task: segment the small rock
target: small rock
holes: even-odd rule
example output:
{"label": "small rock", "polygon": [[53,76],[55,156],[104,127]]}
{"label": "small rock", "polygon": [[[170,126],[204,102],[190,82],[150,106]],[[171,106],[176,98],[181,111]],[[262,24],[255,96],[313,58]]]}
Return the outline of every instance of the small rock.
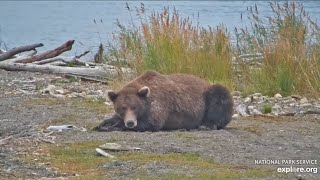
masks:
{"label": "small rock", "polygon": [[273,107],[272,105],[272,109],[281,109],[281,106],[277,104],[276,103]]}
{"label": "small rock", "polygon": [[260,93],[256,93],[252,94],[252,96],[261,97],[263,95]]}
{"label": "small rock", "polygon": [[258,110],[257,109],[253,109],[251,113],[253,115],[261,115],[262,113]]}
{"label": "small rock", "polygon": [[309,102],[308,101],[307,98],[303,98],[300,100],[300,104],[304,104]]}
{"label": "small rock", "polygon": [[239,115],[244,116],[249,116],[248,112],[247,114],[247,109],[246,105],[242,104],[241,104],[236,107],[236,111]]}
{"label": "small rock", "polygon": [[59,94],[52,94],[53,97],[54,95],[54,97],[62,99],[65,98],[65,95]]}
{"label": "small rock", "polygon": [[106,101],[106,102],[103,103],[106,104],[108,106],[112,106],[112,104]]}
{"label": "small rock", "polygon": [[247,97],[244,99],[244,103],[248,103],[251,102],[251,97]]}
{"label": "small rock", "polygon": [[275,114],[279,114],[281,110],[281,106],[280,106],[276,104],[273,106],[272,107],[272,113]]}
{"label": "small rock", "polygon": [[282,95],[278,93],[274,95],[274,98],[278,99],[282,98]]}
{"label": "small rock", "polygon": [[237,119],[241,116],[238,114],[234,114],[232,117],[232,119]]}
{"label": "small rock", "polygon": [[288,99],[281,101],[285,104],[288,104],[296,102],[295,101],[295,99],[291,98],[292,99]]}
{"label": "small rock", "polygon": [[66,130],[70,130],[76,128],[75,126],[71,125],[61,125],[59,126],[50,126],[46,129],[49,131],[56,131],[60,132]]}
{"label": "small rock", "polygon": [[234,96],[241,96],[241,92],[239,91],[235,91],[231,94]]}
{"label": "small rock", "polygon": [[317,102],[316,99],[310,99],[309,102],[314,104],[315,103]]}
{"label": "small rock", "polygon": [[63,88],[58,86],[52,85],[48,85],[48,87],[42,90],[41,89],[41,93],[45,94],[48,93],[52,95],[57,94],[57,91],[59,94],[63,94],[58,92],[63,92]]}
{"label": "small rock", "polygon": [[301,104],[300,107],[304,108],[308,108],[312,107],[312,104],[310,103],[303,103],[305,104]]}
{"label": "small rock", "polygon": [[292,95],[290,96],[296,100],[298,100],[302,99],[302,97],[298,95]]}
{"label": "small rock", "polygon": [[41,90],[41,93],[45,94],[48,93],[53,92],[53,90],[54,90],[56,86],[54,85],[47,85],[49,86]]}
{"label": "small rock", "polygon": [[296,104],[294,103],[290,103],[289,106],[292,107],[296,106]]}
{"label": "small rock", "polygon": [[262,96],[262,94],[260,93],[255,93],[252,95],[252,99],[256,101],[260,101],[260,100]]}
{"label": "small rock", "polygon": [[65,95],[69,92],[67,90],[61,89],[56,89],[54,92],[57,94]]}
{"label": "small rock", "polygon": [[254,108],[254,106],[248,106],[249,111],[250,110],[253,110]]}
{"label": "small rock", "polygon": [[261,96],[258,101],[258,104],[264,103],[269,99],[265,96]]}
{"label": "small rock", "polygon": [[235,100],[240,100],[242,98],[239,96],[233,96],[231,97]]}
{"label": "small rock", "polygon": [[83,99],[92,99],[96,100],[101,96],[97,95],[87,95],[83,97],[85,98]]}
{"label": "small rock", "polygon": [[75,97],[85,97],[86,95],[86,93],[84,92],[79,93],[75,92],[71,92],[73,93],[68,94],[68,97],[74,98]]}
{"label": "small rock", "polygon": [[101,90],[96,90],[98,91],[93,91],[92,94],[93,95],[103,96],[103,91]]}

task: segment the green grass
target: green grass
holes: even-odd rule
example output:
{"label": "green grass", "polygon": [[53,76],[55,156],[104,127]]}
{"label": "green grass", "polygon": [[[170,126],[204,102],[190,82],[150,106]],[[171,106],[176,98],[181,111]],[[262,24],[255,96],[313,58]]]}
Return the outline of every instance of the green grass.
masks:
{"label": "green grass", "polygon": [[233,88],[231,60],[231,48],[228,34],[222,25],[216,28],[205,29],[193,24],[190,19],[181,17],[175,9],[164,8],[162,12],[151,12],[148,17],[142,6],[138,11],[141,12],[138,16],[142,19],[140,23],[132,26],[136,28],[131,28],[124,26],[118,22],[119,32],[119,36],[115,36],[117,42],[110,45],[107,55],[107,60],[114,59],[118,60],[125,59],[130,59],[129,66],[136,70],[139,75],[146,70],[155,70],[165,74],[178,73],[184,73],[193,74],[206,79],[211,82],[218,82],[226,85],[230,88]]}
{"label": "green grass", "polygon": [[55,167],[64,172],[75,173],[86,176],[94,176],[102,174],[102,169],[98,167],[102,163],[107,161],[107,159],[103,157],[96,156],[95,150],[93,150],[104,142],[98,141],[93,141],[91,142],[82,143],[66,144],[61,146],[57,146],[53,145],[49,147],[50,159],[47,159],[53,167]]}
{"label": "green grass", "polygon": [[[263,177],[272,175],[272,171],[268,169],[263,169],[244,166],[239,166],[216,163],[212,160],[202,158],[199,154],[193,153],[176,153],[162,154],[138,152],[112,152],[117,158],[112,160],[104,157],[97,156],[94,149],[104,143],[99,141],[95,141],[89,142],[58,145],[48,145],[48,151],[50,156],[43,157],[43,161],[47,161],[52,166],[63,172],[80,174],[80,177],[75,179],[87,179],[91,177],[96,177],[97,179],[111,177],[123,176],[124,172],[118,167],[102,167],[105,164],[118,162],[121,166],[126,166],[129,170],[131,166],[135,168],[130,170],[129,176],[133,178],[146,179],[156,179],[160,177],[163,179],[188,179],[192,178],[209,179],[231,179],[240,178]],[[156,170],[156,174],[150,173],[149,164],[158,163],[165,164],[166,168],[165,170],[157,168]]]}
{"label": "green grass", "polygon": [[110,112],[111,112],[111,107],[110,107],[105,104],[103,99],[94,100],[96,99],[78,99],[73,101],[72,102],[72,106],[78,108],[87,109],[87,110],[95,112],[101,115],[106,114]]}
{"label": "green grass", "polygon": [[176,132],[175,135],[178,139],[180,139],[185,142],[191,142],[198,139],[200,138],[195,135],[191,133],[185,132]]}
{"label": "green grass", "polygon": [[267,103],[263,105],[263,109],[262,113],[265,114],[271,113],[272,111],[272,105]]}
{"label": "green grass", "polygon": [[92,99],[84,99],[80,98],[72,99],[66,99],[48,98],[36,98],[28,100],[27,100],[21,103],[26,107],[31,108],[34,106],[68,106],[73,108],[82,109],[88,110],[96,113],[100,115],[103,115],[108,113],[111,112],[111,107],[108,106],[104,104],[104,100],[102,99],[96,99],[98,100]]}
{"label": "green grass", "polygon": [[[137,23],[132,22],[128,27],[117,22],[119,29],[108,49],[106,56],[107,61],[122,62],[123,58],[128,60],[126,65],[132,68],[139,74],[147,70],[155,70],[165,74],[178,73],[186,73],[196,75],[214,83],[220,82],[233,90],[240,90],[246,94],[257,92],[272,96],[277,93],[284,95],[297,94],[308,96],[320,96],[320,28],[305,11],[301,3],[293,2],[270,2],[270,11],[269,16],[259,12],[257,6],[252,7],[244,16],[251,26],[241,29],[235,28],[234,34],[236,38],[236,44],[230,44],[230,33],[221,25],[217,27],[202,27],[195,23],[188,17],[183,17],[174,9],[165,8],[159,12],[147,12],[143,6],[136,8],[137,16],[141,21]],[[231,60],[233,56],[237,57],[247,53],[252,54],[259,53],[263,54],[262,64],[257,67],[253,67],[237,58],[238,65],[234,65]],[[127,7],[132,18],[131,9]]]}
{"label": "green grass", "polygon": [[267,17],[260,14],[255,6],[249,13],[248,17],[252,26],[246,30],[236,31],[237,41],[237,51],[239,54],[244,53],[255,53],[257,52],[265,54],[260,68],[250,69],[245,65],[241,66],[244,78],[243,82],[247,85],[244,91],[254,91],[263,93],[272,96],[277,93],[284,95],[290,95],[295,93],[307,96],[319,96],[320,88],[320,45],[320,30],[318,26],[308,15],[303,8],[303,4],[294,1],[290,2],[276,2],[270,3],[271,12]]}

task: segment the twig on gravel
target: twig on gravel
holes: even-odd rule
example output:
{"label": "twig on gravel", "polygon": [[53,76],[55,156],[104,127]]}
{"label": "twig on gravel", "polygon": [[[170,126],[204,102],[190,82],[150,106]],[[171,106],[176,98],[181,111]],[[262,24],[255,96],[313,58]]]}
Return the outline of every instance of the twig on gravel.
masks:
{"label": "twig on gravel", "polygon": [[303,113],[303,115],[312,114],[320,114],[320,111],[318,110],[307,110],[307,111]]}
{"label": "twig on gravel", "polygon": [[116,157],[107,153],[103,150],[99,148],[96,148],[96,152],[105,157],[111,158],[115,158]]}
{"label": "twig on gravel", "polygon": [[249,107],[253,102],[254,100],[252,95],[250,98],[250,102],[246,105],[246,109],[245,110],[248,115],[251,115],[249,108]]}
{"label": "twig on gravel", "polygon": [[46,143],[53,144],[55,144],[55,141],[52,141],[41,137],[37,137],[37,139]]}
{"label": "twig on gravel", "polygon": [[0,145],[4,145],[7,144],[8,140],[9,140],[13,137],[12,136],[8,136],[8,137],[1,139],[0,140]]}

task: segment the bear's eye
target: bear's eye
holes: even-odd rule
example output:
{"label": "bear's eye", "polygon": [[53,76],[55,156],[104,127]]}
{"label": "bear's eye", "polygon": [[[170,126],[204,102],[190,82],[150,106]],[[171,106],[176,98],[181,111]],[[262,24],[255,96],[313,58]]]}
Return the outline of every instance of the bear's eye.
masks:
{"label": "bear's eye", "polygon": [[136,110],[136,107],[131,107],[131,110],[134,111]]}
{"label": "bear's eye", "polygon": [[127,107],[122,107],[122,109],[121,107],[122,111],[126,111],[127,109]]}

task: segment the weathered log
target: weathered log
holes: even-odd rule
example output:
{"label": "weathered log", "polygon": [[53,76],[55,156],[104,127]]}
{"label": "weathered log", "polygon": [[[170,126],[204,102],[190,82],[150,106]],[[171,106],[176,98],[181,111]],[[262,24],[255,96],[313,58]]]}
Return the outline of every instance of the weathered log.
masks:
{"label": "weathered log", "polygon": [[[41,65],[46,64],[52,63],[53,62],[60,61],[65,62],[63,61],[68,61],[68,60],[65,59],[60,57],[56,57],[54,58],[46,59],[39,61],[33,62],[33,64]],[[74,59],[72,58],[69,59],[69,62],[70,61]]]}
{"label": "weathered log", "polygon": [[1,49],[0,50],[0,55],[6,52],[5,50]]}
{"label": "weathered log", "polygon": [[66,63],[75,63],[77,65],[84,65],[85,67],[85,63],[83,62],[78,61],[78,59],[79,59],[83,56],[89,53],[91,51],[85,51],[85,52],[79,55],[72,57],[58,57],[47,59],[46,59],[39,61],[34,62],[32,63],[40,65],[44,64],[48,64],[53,62],[60,61]]}
{"label": "weathered log", "polygon": [[79,55],[75,56],[75,59],[79,59],[83,56],[89,53],[91,51],[85,51],[85,52]]}
{"label": "weathered log", "polygon": [[311,114],[320,114],[320,110],[306,110],[308,111],[304,112],[304,115]]}
{"label": "weathered log", "polygon": [[16,63],[31,63],[36,61],[40,61],[46,59],[55,57],[61,54],[66,51],[68,51],[72,49],[72,45],[74,44],[74,40],[70,40],[68,41],[59,47],[53,50],[48,51],[34,56],[28,57],[24,59],[17,60]]}
{"label": "weathered log", "polygon": [[33,50],[34,50],[35,52],[37,47],[41,47],[44,45],[41,43],[37,43],[39,44],[34,44],[30,45],[22,46],[14,48],[1,54],[0,55],[0,61],[1,61],[11,58],[15,55],[19,53]]}
{"label": "weathered log", "polygon": [[104,84],[108,84],[109,80],[108,82],[109,79],[105,80],[107,79],[103,79],[95,77],[89,77],[80,75],[76,75],[66,74],[65,77],[71,77],[78,78],[82,80],[90,81],[99,82]]}
{"label": "weathered log", "polygon": [[[60,74],[68,76],[73,76],[95,81],[104,82],[109,79],[112,79],[120,75],[131,77],[133,74],[132,70],[128,68],[118,68],[114,66],[106,65],[95,66],[95,64],[91,67],[90,63],[80,62],[79,58],[90,52],[88,51],[84,52],[84,53],[71,58],[55,57],[64,52],[72,49],[72,45],[74,44],[74,40],[70,40],[57,48],[37,55],[31,56],[17,56],[17,57],[0,61],[0,68],[11,71],[23,71],[36,72],[51,73]],[[75,67],[59,66],[48,64],[49,63],[59,63],[60,60],[63,63],[74,63],[83,67]],[[3,52],[6,53],[6,51]]]}
{"label": "weathered log", "polygon": [[[53,73],[58,74],[69,75],[78,76],[82,78],[86,78],[86,76],[89,80],[96,79],[112,79],[118,76],[120,71],[116,68],[111,66],[99,67],[98,66],[93,68],[87,67],[71,67],[47,65],[27,64],[17,63],[7,62],[9,63],[1,62],[0,63],[0,68],[3,69],[11,71],[25,71],[34,72]],[[132,74],[131,70],[126,68],[122,68],[121,70],[124,74],[126,76],[131,76]]]}

